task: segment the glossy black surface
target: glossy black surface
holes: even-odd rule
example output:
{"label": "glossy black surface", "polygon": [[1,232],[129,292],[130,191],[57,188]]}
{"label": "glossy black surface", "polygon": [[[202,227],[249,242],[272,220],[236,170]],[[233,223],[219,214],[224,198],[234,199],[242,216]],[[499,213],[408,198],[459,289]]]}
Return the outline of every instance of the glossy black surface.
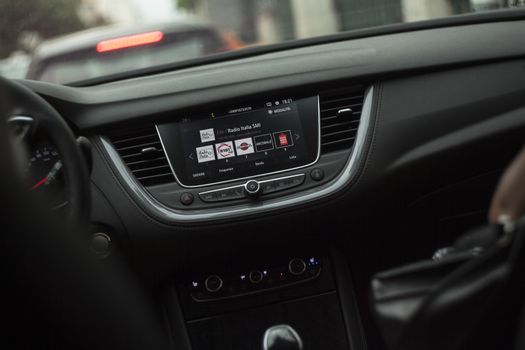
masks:
{"label": "glossy black surface", "polygon": [[224,350],[261,349],[264,334],[268,327],[283,324],[287,324],[293,327],[302,339],[305,345],[305,349],[318,350],[332,349],[337,350],[347,350],[348,346],[339,303],[336,293],[332,292],[326,294],[285,302],[270,305],[263,307],[191,322],[187,325],[194,350],[199,350],[209,349]]}

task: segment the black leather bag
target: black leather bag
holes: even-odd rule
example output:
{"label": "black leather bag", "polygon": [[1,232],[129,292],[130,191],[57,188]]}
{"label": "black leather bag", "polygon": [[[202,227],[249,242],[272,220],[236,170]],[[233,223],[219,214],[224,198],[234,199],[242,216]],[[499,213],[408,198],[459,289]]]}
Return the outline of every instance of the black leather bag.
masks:
{"label": "black leather bag", "polygon": [[503,297],[512,272],[517,262],[523,239],[523,224],[516,226],[510,225],[495,225],[487,226],[468,233],[462,237],[450,248],[438,251],[434,258],[391,270],[379,273],[372,279],[372,292],[373,308],[386,343],[392,350],[459,349],[472,334],[488,310]]}

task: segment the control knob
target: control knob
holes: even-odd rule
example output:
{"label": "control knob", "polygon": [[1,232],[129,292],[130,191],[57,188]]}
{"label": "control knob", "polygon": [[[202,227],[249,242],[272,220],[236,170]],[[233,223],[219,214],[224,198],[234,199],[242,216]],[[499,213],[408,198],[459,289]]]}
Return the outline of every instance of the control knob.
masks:
{"label": "control knob", "polygon": [[258,270],[254,270],[249,273],[249,279],[251,283],[255,284],[259,283],[263,280],[264,276],[262,272]]}
{"label": "control knob", "polygon": [[289,271],[291,274],[296,276],[300,275],[304,273],[306,269],[306,264],[304,260],[299,258],[293,258],[289,263],[288,267]]}
{"label": "control knob", "polygon": [[244,187],[245,192],[249,197],[253,197],[252,198],[257,196],[260,194],[261,188],[259,182],[255,180],[251,180],[245,183]]}
{"label": "control knob", "polygon": [[217,292],[221,289],[223,285],[223,281],[222,278],[216,275],[211,275],[206,278],[206,279],[204,284],[207,291],[212,293]]}

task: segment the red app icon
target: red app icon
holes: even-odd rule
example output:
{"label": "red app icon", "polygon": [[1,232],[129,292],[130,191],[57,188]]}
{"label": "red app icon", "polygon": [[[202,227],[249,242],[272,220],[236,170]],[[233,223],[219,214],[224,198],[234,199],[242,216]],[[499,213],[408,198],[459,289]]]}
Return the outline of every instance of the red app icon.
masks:
{"label": "red app icon", "polygon": [[290,130],[286,130],[284,131],[280,131],[273,133],[273,137],[275,141],[276,148],[286,148],[294,146],[292,135]]}
{"label": "red app icon", "polygon": [[279,140],[280,146],[288,146],[289,141],[288,143],[287,135],[284,133],[280,133],[278,137],[279,137]]}

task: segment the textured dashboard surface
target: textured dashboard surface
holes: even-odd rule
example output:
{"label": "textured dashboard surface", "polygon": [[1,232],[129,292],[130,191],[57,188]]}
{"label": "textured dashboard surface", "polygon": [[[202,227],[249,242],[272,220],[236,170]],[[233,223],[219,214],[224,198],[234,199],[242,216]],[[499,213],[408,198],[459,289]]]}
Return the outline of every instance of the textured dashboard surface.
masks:
{"label": "textured dashboard surface", "polygon": [[270,91],[280,91],[328,81],[366,77],[405,72],[413,72],[450,66],[477,63],[519,57],[525,54],[525,48],[522,44],[522,33],[525,28],[525,21],[510,21],[442,28],[385,35],[289,50],[145,77],[132,79],[93,87],[75,88],[30,81],[24,82],[33,89],[53,101],[57,109],[79,128],[90,128],[138,118],[175,109],[182,109],[238,97],[242,95],[260,94]]}

